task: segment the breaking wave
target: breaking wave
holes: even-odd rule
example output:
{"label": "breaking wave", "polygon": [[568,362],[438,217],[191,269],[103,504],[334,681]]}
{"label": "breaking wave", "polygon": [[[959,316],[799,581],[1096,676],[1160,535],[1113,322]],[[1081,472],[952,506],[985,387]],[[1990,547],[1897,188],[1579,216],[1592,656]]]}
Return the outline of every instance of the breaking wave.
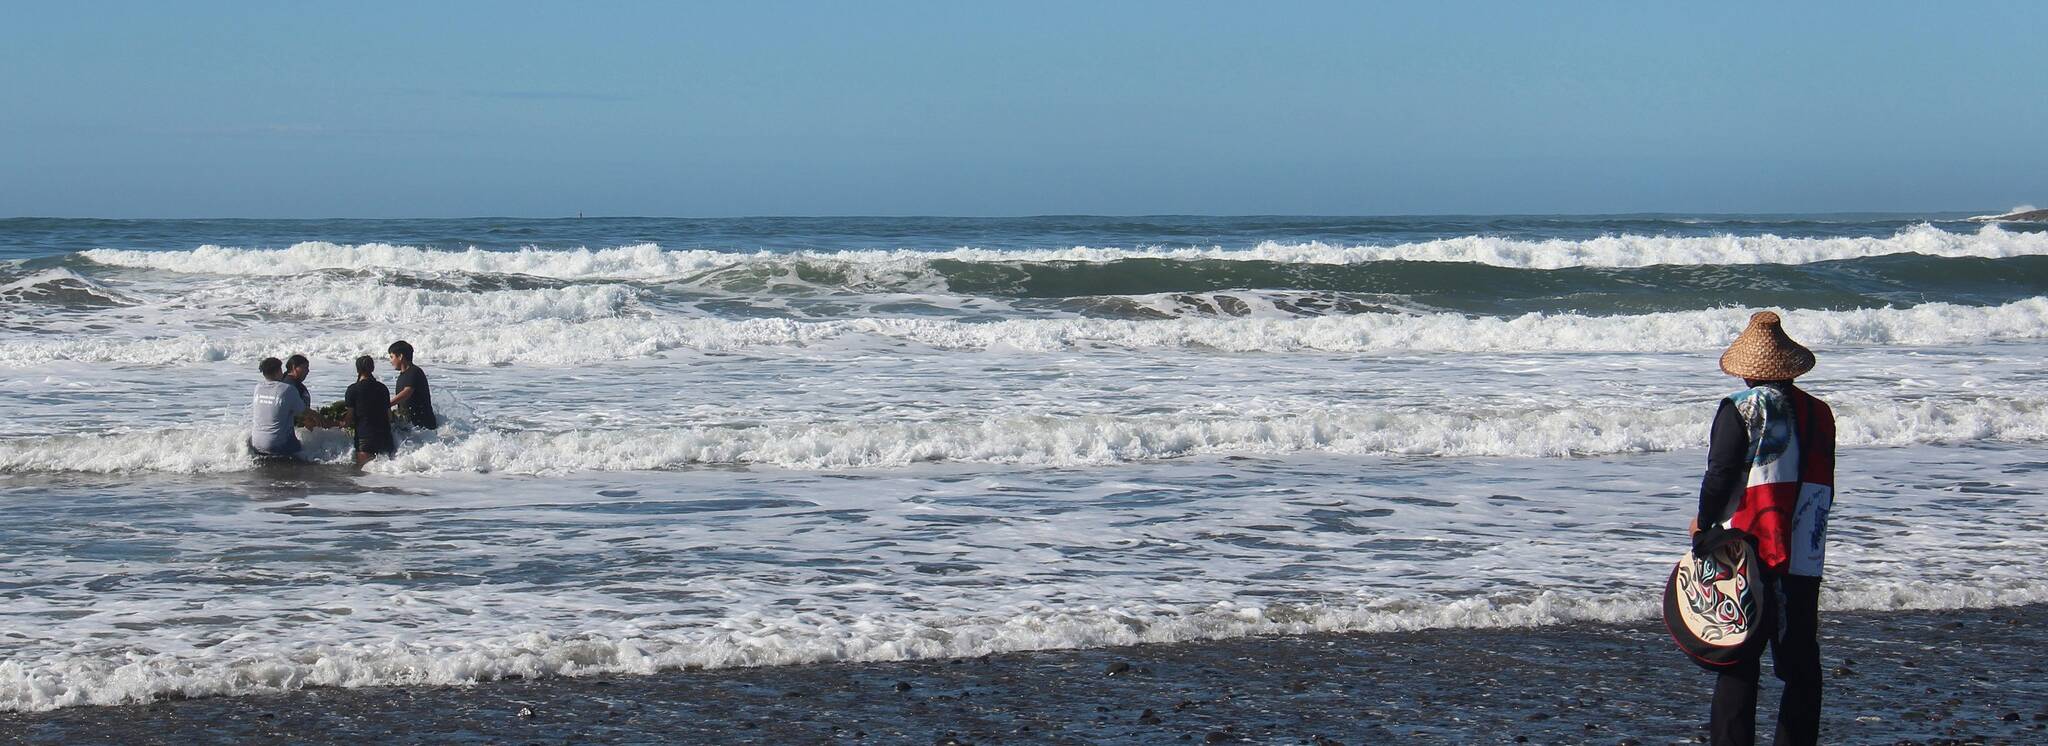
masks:
{"label": "breaking wave", "polygon": [[[609,315],[625,298],[604,292],[566,292],[529,301],[509,300],[480,325],[450,325],[428,305],[405,313],[417,314],[418,322],[404,325],[380,319],[358,331],[301,336],[262,329],[188,333],[149,337],[70,335],[59,338],[28,338],[0,347],[0,366],[28,366],[54,361],[160,364],[259,359],[283,347],[334,359],[379,350],[393,338],[406,338],[441,362],[486,365],[517,363],[563,365],[648,357],[676,350],[709,352],[842,345],[921,346],[929,349],[1042,353],[1080,349],[1181,350],[1221,352],[1432,353],[1667,352],[1710,349],[1725,345],[1744,324],[1751,310],[1734,308],[1621,316],[1531,313],[1508,318],[1437,314],[1366,313],[1305,318],[1180,318],[1141,321],[1091,318],[976,320],[933,318],[873,318],[809,321],[776,318],[728,319]],[[2048,338],[2048,297],[2035,297],[1993,307],[1932,303],[1903,308],[1786,312],[1788,332],[1809,346],[1903,345],[1916,346],[1962,345]],[[556,313],[589,319],[569,322]]]}
{"label": "breaking wave", "polygon": [[[626,430],[504,431],[464,424],[403,446],[396,458],[371,465],[379,472],[551,474],[685,469],[709,466],[752,465],[799,469],[889,468],[932,461],[1073,467],[1218,454],[1286,454],[1303,452],[1448,457],[1564,457],[1677,450],[1696,447],[1707,439],[1703,404],[1658,409],[1535,407],[1443,412],[1396,408],[1336,407],[1326,411],[1242,415],[1022,415],[923,422],[883,421],[806,422]],[[103,435],[66,435],[0,440],[0,472],[233,472],[254,468],[241,427],[222,425],[207,429],[155,429]],[[1989,398],[1837,400],[1838,440],[1845,447],[1986,441],[2048,442],[2048,398]],[[346,464],[349,447],[344,435],[332,430],[306,433],[307,458]]]}
{"label": "breaking wave", "polygon": [[701,249],[668,250],[651,243],[603,249],[490,251],[444,251],[404,245],[306,242],[281,249],[232,248],[213,245],[178,251],[95,249],[81,255],[100,265],[219,275],[294,275],[323,270],[388,270],[526,275],[562,279],[671,279],[748,264],[806,263],[917,269],[938,261],[984,264],[1077,262],[1104,263],[1135,259],[1250,261],[1290,264],[1352,264],[1392,261],[1465,263],[1528,269],[1686,265],[1797,264],[1911,253],[1940,257],[1997,258],[2048,254],[2048,233],[2014,232],[1988,225],[1973,233],[1956,233],[1921,224],[1887,237],[1786,238],[1772,235],[1660,236],[1625,234],[1581,240],[1525,240],[1478,235],[1389,245],[1261,242],[1246,250],[1217,247],[1086,247],[1028,250],[995,250],[971,248],[768,252],[738,252]]}
{"label": "breaking wave", "polygon": [[[543,320],[576,323],[623,316],[634,306],[634,289],[616,284],[570,286],[555,288],[466,291],[455,292],[426,288],[394,286],[370,280],[337,281],[315,275],[287,279],[263,288],[262,310],[272,317],[339,322],[435,325],[488,326]],[[250,288],[239,286],[210,287],[181,295],[165,306],[169,310],[189,308],[217,313],[231,313],[248,309]]]}
{"label": "breaking wave", "polygon": [[60,309],[91,309],[121,306],[131,304],[133,300],[101,283],[67,269],[58,268],[44,271],[0,285],[0,308],[27,306]]}

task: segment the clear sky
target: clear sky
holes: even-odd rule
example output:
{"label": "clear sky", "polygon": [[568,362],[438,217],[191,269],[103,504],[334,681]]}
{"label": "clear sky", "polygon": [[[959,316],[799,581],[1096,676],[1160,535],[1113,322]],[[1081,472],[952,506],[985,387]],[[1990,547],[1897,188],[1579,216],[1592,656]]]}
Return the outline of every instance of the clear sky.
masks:
{"label": "clear sky", "polygon": [[1033,2],[411,3],[7,3],[0,29],[0,215],[145,216],[787,215],[1272,214],[1906,211],[1994,209],[2048,201],[2048,3],[1675,3]]}

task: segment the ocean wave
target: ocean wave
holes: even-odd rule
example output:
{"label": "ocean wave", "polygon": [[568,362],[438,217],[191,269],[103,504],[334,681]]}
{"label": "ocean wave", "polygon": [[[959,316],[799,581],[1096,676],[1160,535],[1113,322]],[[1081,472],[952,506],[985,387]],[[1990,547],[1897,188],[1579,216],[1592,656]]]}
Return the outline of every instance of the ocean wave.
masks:
{"label": "ocean wave", "polygon": [[[1703,404],[1660,408],[1523,407],[1480,410],[1344,407],[1312,412],[1279,412],[1226,416],[1183,415],[1091,416],[1027,415],[923,421],[790,422],[749,426],[678,427],[622,430],[504,431],[464,424],[403,446],[395,458],[372,464],[376,472],[548,474],[664,470],[740,464],[798,469],[874,469],[932,462],[988,463],[1054,467],[1075,467],[1215,454],[1289,454],[1302,452],[1443,457],[1565,457],[1694,449],[1707,439]],[[219,426],[209,429],[159,429],[100,435],[69,435],[0,439],[0,472],[228,472],[254,469],[239,427]],[[1847,448],[1988,440],[2018,442],[2048,442],[2048,399],[1983,397],[1973,399],[1836,401],[1839,443]],[[306,432],[306,458],[345,464],[349,446],[339,431]]]}
{"label": "ocean wave", "polygon": [[[971,657],[1010,652],[1204,641],[1261,635],[1345,632],[1391,632],[1454,628],[1518,628],[1574,623],[1625,623],[1652,619],[1657,609],[1647,592],[1571,594],[1547,591],[1457,598],[1384,598],[1345,603],[1263,605],[1231,602],[1184,606],[1140,602],[1122,606],[1025,609],[1008,616],[953,618],[878,613],[842,619],[816,613],[776,618],[752,613],[675,633],[527,633],[474,639],[436,640],[410,636],[374,641],[290,645],[231,638],[211,648],[185,654],[149,651],[71,652],[35,659],[16,657],[0,662],[0,710],[41,711],[71,706],[137,703],[165,697],[225,696],[293,691],[312,687],[445,686],[512,678],[653,673],[676,670]],[[1822,607],[1828,611],[1979,608],[2048,602],[2048,583],[1986,584],[1832,581],[1823,591]]]}
{"label": "ocean wave", "polygon": [[[1532,313],[1513,317],[1476,317],[1445,313],[1421,315],[1377,313],[1301,318],[1182,318],[1151,320],[1082,318],[985,321],[936,318],[873,318],[815,321],[772,318],[730,319],[606,315],[616,297],[599,295],[562,301],[602,317],[572,322],[553,317],[526,321],[491,316],[475,327],[451,324],[436,316],[410,325],[375,319],[354,332],[302,335],[267,330],[200,332],[138,338],[115,335],[24,338],[0,347],[0,366],[26,367],[58,360],[155,365],[258,359],[285,347],[333,359],[382,349],[391,339],[406,338],[436,362],[483,365],[514,364],[568,365],[647,357],[675,350],[709,352],[832,345],[918,345],[929,349],[1041,353],[1089,349],[1254,352],[1535,354],[1561,352],[1673,352],[1721,348],[1745,325],[1751,309],[1730,308],[1622,316]],[[1790,335],[1813,347],[1872,345],[1945,346],[2048,338],[2048,297],[2035,297],[1995,307],[1930,303],[1910,307],[1835,311],[1780,310]]]}
{"label": "ocean wave", "polygon": [[1393,261],[1465,263],[1531,269],[1681,265],[1795,264],[1911,253],[1942,257],[1998,258],[2048,254],[2048,233],[2008,231],[1990,224],[1973,233],[1953,233],[1923,223],[1888,237],[1787,238],[1772,235],[1687,237],[1624,234],[1583,240],[1524,240],[1479,235],[1387,245],[1263,242],[1245,250],[1216,247],[1076,247],[1032,250],[994,250],[973,248],[766,252],[739,252],[702,249],[669,250],[652,243],[601,249],[490,251],[444,251],[404,245],[303,242],[281,250],[209,246],[177,251],[94,249],[81,255],[101,265],[198,274],[282,276],[326,270],[385,270],[525,275],[561,279],[672,279],[748,265],[800,264],[860,267],[919,276],[934,261],[986,264],[1045,263],[1103,263],[1137,259],[1188,261],[1252,261],[1288,264],[1352,264]]}
{"label": "ocean wave", "polygon": [[2048,212],[2029,204],[2020,204],[2003,213],[1972,216],[1965,219],[1977,222],[2000,221],[2014,221],[2018,220],[2038,222],[2048,219]]}
{"label": "ocean wave", "polygon": [[0,285],[0,306],[31,304],[48,308],[98,308],[128,305],[136,301],[121,293],[69,269],[58,268],[46,270]]}
{"label": "ocean wave", "polygon": [[557,288],[457,291],[395,286],[372,280],[347,280],[313,275],[284,279],[261,288],[260,301],[252,310],[251,288],[242,285],[214,286],[180,294],[164,305],[165,310],[193,309],[223,314],[259,310],[272,317],[399,324],[488,326],[542,320],[575,323],[626,315],[637,297],[633,288],[616,284],[574,285]]}

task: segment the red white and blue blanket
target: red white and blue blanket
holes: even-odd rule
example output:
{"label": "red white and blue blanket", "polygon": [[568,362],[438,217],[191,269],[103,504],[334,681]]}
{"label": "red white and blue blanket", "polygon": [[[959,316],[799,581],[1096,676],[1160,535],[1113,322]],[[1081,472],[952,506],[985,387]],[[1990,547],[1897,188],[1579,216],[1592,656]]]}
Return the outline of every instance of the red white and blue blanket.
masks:
{"label": "red white and blue blanket", "polygon": [[1732,516],[1721,525],[1755,536],[1759,558],[1768,571],[1805,576],[1821,576],[1824,563],[1827,519],[1834,495],[1834,419],[1828,405],[1791,385],[1761,385],[1728,397],[1741,416],[1748,431],[1749,446],[1747,483]]}

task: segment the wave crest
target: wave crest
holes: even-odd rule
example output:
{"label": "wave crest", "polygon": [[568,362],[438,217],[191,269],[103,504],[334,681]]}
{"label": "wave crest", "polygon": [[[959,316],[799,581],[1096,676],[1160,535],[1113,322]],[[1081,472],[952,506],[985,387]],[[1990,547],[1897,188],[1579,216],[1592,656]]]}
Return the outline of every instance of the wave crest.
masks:
{"label": "wave crest", "polygon": [[790,263],[886,266],[915,271],[935,261],[999,264],[1042,262],[1103,263],[1134,259],[1254,261],[1288,264],[1354,264],[1391,261],[1467,263],[1526,269],[1671,265],[1794,264],[1911,253],[1942,257],[1998,258],[2048,254],[2048,232],[2011,232],[1990,224],[1973,233],[1953,233],[1923,223],[1888,237],[1787,238],[1773,235],[1688,237],[1623,234],[1583,240],[1523,240],[1480,235],[1387,245],[1351,245],[1265,241],[1245,250],[1219,247],[1077,247],[1031,250],[992,250],[967,247],[944,250],[883,249],[834,251],[740,252],[703,249],[669,250],[652,243],[602,249],[490,251],[444,251],[404,245],[303,242],[284,249],[233,248],[211,245],[183,251],[89,250],[81,255],[97,264],[174,272],[226,275],[294,275],[323,270],[387,270],[525,275],[561,279],[670,279],[743,265]]}
{"label": "wave crest", "polygon": [[[533,301],[542,309],[564,302],[589,321],[567,321],[552,317],[523,321],[520,300],[486,326],[403,325],[379,318],[358,331],[302,337],[266,332],[200,332],[140,338],[107,335],[27,339],[0,347],[0,365],[23,367],[58,361],[163,365],[228,360],[254,360],[286,347],[311,355],[345,359],[404,337],[443,363],[569,365],[654,356],[677,350],[706,352],[833,345],[895,347],[908,343],[933,349],[1041,353],[1089,349],[1255,352],[1536,354],[1562,352],[1673,352],[1721,348],[1745,325],[1751,309],[1732,308],[1622,316],[1532,313],[1509,318],[1375,313],[1304,318],[1181,318],[1139,321],[1095,318],[976,320],[920,318],[869,318],[817,321],[772,318],[726,319],[608,315],[620,297],[602,294]],[[1930,303],[1911,307],[1836,311],[1782,311],[1788,332],[1808,346],[1898,345],[1941,346],[2048,338],[2048,296],[1988,307]],[[421,311],[419,325],[438,318]]]}
{"label": "wave crest", "polygon": [[[1304,452],[1451,457],[1566,457],[1697,448],[1707,437],[1702,405],[1644,409],[1554,407],[1457,411],[1336,407],[1326,411],[1207,415],[1073,416],[1031,414],[924,422],[878,421],[813,422],[628,430],[504,431],[464,424],[402,448],[396,458],[372,464],[376,471],[544,474],[684,469],[708,466],[751,465],[800,469],[891,468],[932,461],[1072,467],[1217,454],[1286,454]],[[239,427],[168,429],[100,435],[70,435],[0,440],[0,472],[226,472],[253,469]],[[1838,441],[1845,446],[1895,446],[1980,440],[2048,442],[2048,399],[1987,397],[1978,399],[1837,401]],[[349,445],[338,430],[306,433],[307,458],[346,463]]]}

